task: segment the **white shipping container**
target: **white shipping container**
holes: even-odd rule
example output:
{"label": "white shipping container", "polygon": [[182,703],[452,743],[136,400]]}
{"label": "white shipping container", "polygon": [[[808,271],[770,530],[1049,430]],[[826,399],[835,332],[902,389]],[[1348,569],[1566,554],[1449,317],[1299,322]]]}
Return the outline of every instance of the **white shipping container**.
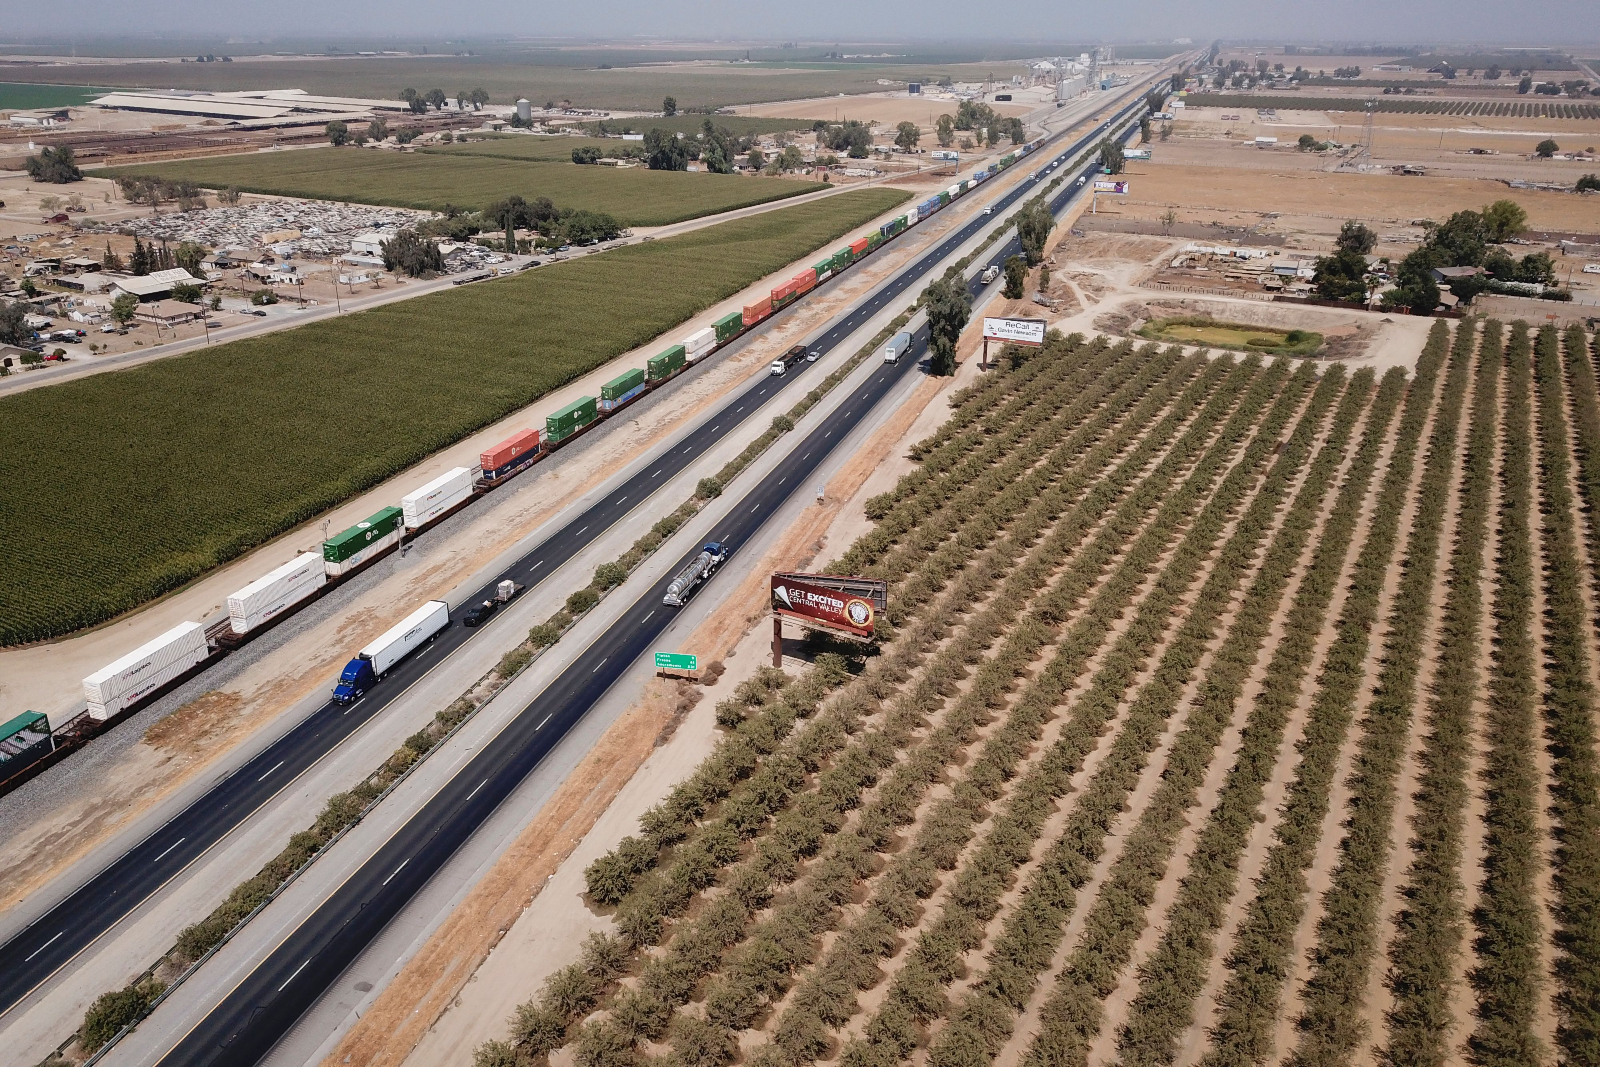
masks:
{"label": "white shipping container", "polygon": [[473,483],[472,471],[468,468],[459,467],[447,472],[402,499],[405,528],[414,530],[419,528],[464,500],[471,494]]}
{"label": "white shipping container", "polygon": [[685,337],[681,342],[690,358],[715,346],[716,340],[715,330],[708,327]]}
{"label": "white shipping container", "polygon": [[337,563],[324,561],[324,569],[327,577],[338,577],[351,572],[397,543],[401,532],[397,529],[379,538],[374,540],[353,555],[342,562]]}
{"label": "white shipping container", "polygon": [[919,218],[917,208],[913,206],[906,211],[907,225],[915,225]]}
{"label": "white shipping container", "polygon": [[303,553],[227,597],[232,631],[237,634],[244,634],[270,620],[313,594],[326,583],[327,576],[320,553]]}
{"label": "white shipping container", "polygon": [[430,601],[360,651],[359,657],[370,661],[375,675],[382,676],[400,660],[449,624],[448,606],[442,601]]}
{"label": "white shipping container", "polygon": [[98,720],[106,720],[173,680],[206,658],[208,652],[204,628],[198,623],[184,622],[84,679],[83,685],[91,716]]}

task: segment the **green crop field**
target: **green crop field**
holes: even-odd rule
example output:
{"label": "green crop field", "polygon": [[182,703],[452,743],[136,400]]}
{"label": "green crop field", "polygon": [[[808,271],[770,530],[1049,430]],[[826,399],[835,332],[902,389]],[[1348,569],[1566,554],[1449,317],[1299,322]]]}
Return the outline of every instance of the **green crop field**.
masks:
{"label": "green crop field", "polygon": [[79,106],[96,97],[104,94],[108,90],[91,86],[34,84],[28,83],[0,82],[0,110]]}
{"label": "green crop field", "polygon": [[614,155],[626,145],[639,145],[615,138],[556,136],[495,135],[445,147],[429,147],[421,150],[424,154],[450,156],[478,156],[502,159],[542,162],[562,162],[571,165],[571,152],[581,147],[595,147],[604,155]]}
{"label": "green crop field", "polygon": [[433,210],[452,206],[478,208],[515,193],[526,198],[547,197],[559,207],[608,212],[625,225],[662,225],[814,191],[823,185],[784,179],[624,169],[431,152],[410,154],[350,148],[328,148],[141,164],[96,171],[97,176],[140,175],[189,180],[208,188],[234,187],[252,192]]}
{"label": "green crop field", "polygon": [[107,620],[184,583],[303,522],[682,322],[755,280],[813,252],[908,198],[897,190],[860,190],[570,262],[79,380],[0,398],[0,543],[11,547],[0,575],[0,645],[43,639]]}
{"label": "green crop field", "polygon": [[1302,330],[1287,330],[1216,321],[1204,318],[1178,317],[1154,320],[1141,327],[1138,335],[1154,340],[1258,352],[1273,355],[1306,356],[1315,353],[1321,346],[1324,337],[1319,333]]}

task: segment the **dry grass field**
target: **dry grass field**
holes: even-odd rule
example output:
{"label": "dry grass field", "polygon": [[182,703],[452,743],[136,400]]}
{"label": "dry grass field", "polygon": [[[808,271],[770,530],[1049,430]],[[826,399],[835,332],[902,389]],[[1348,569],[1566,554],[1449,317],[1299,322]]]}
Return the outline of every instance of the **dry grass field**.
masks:
{"label": "dry grass field", "polygon": [[711,756],[640,820],[638,832],[587,868],[588,899],[608,927],[477,1050],[478,1067],[532,1063],[890,1067],[1435,1063],[1592,1063],[1600,1036],[1600,801],[1596,777],[1595,604],[1600,546],[1600,341],[1585,334],[1474,320],[1434,324],[1412,374],[1199,354],[1157,346],[1064,339],[956,394],[949,422],[911,450],[918,467],[866,506],[875,528],[821,570],[875,575],[889,582],[891,633],[874,656],[839,648],[794,675],[764,668],[716,707],[723,734]]}

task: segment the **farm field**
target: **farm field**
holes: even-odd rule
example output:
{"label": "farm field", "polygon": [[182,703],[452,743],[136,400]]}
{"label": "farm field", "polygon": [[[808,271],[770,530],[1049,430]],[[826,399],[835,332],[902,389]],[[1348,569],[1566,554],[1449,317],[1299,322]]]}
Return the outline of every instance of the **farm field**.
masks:
{"label": "farm field", "polygon": [[[1461,116],[1586,119],[1600,119],[1600,105],[1583,101],[1526,99],[1452,100],[1378,95],[1373,98],[1376,112],[1385,113]],[[1250,94],[1206,93],[1191,98],[1194,106],[1231,108],[1342,111],[1363,112],[1368,98],[1360,95],[1306,94],[1273,96]]]}
{"label": "farm field", "polygon": [[1314,354],[1321,345],[1323,336],[1312,331],[1279,329],[1193,318],[1169,318],[1152,321],[1140,329],[1140,334],[1153,340],[1175,343],[1195,344],[1239,350],[1253,350],[1269,355],[1285,355],[1304,356]]}
{"label": "farm field", "polygon": [[106,90],[91,86],[34,84],[30,83],[0,82],[0,109],[6,110],[54,107],[77,106],[103,94]]}
{"label": "farm field", "polygon": [[724,175],[572,165],[568,148],[568,162],[528,162],[476,154],[400,153],[355,149],[319,149],[217,157],[110,168],[93,172],[100,177],[135,175],[189,180],[208,188],[236,187],[249,192],[432,210],[453,206],[477,209],[516,193],[529,200],[547,196],[557,207],[607,212],[626,225],[659,226],[822,189],[821,183]]}
{"label": "farm field", "polygon": [[489,136],[482,139],[448,146],[431,146],[419,149],[419,154],[447,156],[477,156],[526,161],[571,163],[571,153],[577,148],[592,147],[599,149],[603,155],[612,155],[629,143],[616,139],[568,136]]}
{"label": "farm field", "polygon": [[477,1064],[670,1062],[709,1065],[1149,1065],[1590,1062],[1600,1031],[1600,803],[1596,780],[1594,607],[1600,544],[1600,337],[1468,318],[1434,323],[1412,373],[1203,353],[1059,335],[1017,368],[996,370],[953,398],[951,420],[911,450],[918,467],[866,506],[875,528],[819,570],[887,580],[892,631],[874,656],[839,646],[792,675],[765,667],[716,707],[723,734],[712,754],[585,873],[588,902],[611,923],[477,1049]]}
{"label": "farm field", "polygon": [[895,190],[859,190],[685,234],[151,363],[0,398],[0,544],[34,547],[11,558],[0,578],[0,645],[38,640],[104,621],[147,601],[262,543],[663,332],[908,198]]}
{"label": "farm field", "polygon": [[[413,57],[301,59],[286,63],[235,62],[226,64],[110,63],[93,65],[93,78],[104,85],[229,91],[257,89],[284,83],[317,94],[394,99],[403,87],[442,88],[449,94],[475,87],[486,88],[494,103],[507,104],[522,96],[537,102],[568,100],[578,107],[658,111],[664,96],[674,94],[681,108],[743,104],[877,90],[879,77],[935,82],[940,75],[983,77],[984,66],[933,62],[911,66],[821,65],[812,68],[756,66],[713,61],[658,63],[604,68],[584,64],[585,57],[552,57],[552,62],[535,64],[502,56],[471,57]],[[80,68],[65,66],[32,69],[39,80],[84,78]]]}

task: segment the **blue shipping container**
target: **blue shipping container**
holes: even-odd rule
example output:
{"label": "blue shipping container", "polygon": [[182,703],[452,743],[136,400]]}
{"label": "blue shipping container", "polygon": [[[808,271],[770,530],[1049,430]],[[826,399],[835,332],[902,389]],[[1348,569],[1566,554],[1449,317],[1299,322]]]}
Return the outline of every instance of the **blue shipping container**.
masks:
{"label": "blue shipping container", "polygon": [[646,383],[642,383],[614,399],[609,400],[602,397],[598,402],[598,409],[602,412],[611,412],[624,405],[645,391],[647,387]]}
{"label": "blue shipping container", "polygon": [[519,473],[530,466],[544,455],[543,447],[537,449],[533,449],[518,456],[502,466],[491,471],[487,470],[482,472],[482,477],[485,482],[495,483]]}

